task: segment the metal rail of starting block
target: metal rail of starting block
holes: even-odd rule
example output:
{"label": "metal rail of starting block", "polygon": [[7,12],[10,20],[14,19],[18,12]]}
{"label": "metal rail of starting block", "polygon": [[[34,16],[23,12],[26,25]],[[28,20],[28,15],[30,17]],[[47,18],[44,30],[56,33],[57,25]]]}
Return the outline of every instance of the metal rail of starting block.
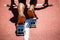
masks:
{"label": "metal rail of starting block", "polygon": [[18,25],[16,32],[16,33],[17,36],[22,35],[20,36],[24,35],[24,25]]}

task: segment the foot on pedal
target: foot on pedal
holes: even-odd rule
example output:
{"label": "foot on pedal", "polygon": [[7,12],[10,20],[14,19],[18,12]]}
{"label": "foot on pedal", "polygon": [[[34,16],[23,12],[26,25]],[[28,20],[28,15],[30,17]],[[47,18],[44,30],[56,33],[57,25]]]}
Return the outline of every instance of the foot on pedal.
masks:
{"label": "foot on pedal", "polygon": [[22,37],[24,34],[24,25],[19,25],[17,26],[16,35],[19,36],[21,35]]}

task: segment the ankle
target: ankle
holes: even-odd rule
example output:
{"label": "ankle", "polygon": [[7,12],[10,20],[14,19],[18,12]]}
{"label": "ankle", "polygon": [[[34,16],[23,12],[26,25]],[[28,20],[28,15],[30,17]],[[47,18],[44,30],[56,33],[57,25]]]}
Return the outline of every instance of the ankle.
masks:
{"label": "ankle", "polygon": [[34,5],[31,5],[29,9],[32,10],[34,10]]}

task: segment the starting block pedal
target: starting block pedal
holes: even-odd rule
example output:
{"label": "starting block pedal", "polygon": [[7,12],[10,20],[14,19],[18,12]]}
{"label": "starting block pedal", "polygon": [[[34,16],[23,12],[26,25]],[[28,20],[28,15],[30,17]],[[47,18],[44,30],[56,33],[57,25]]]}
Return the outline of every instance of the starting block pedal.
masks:
{"label": "starting block pedal", "polygon": [[17,27],[16,34],[17,36],[22,35],[24,35],[24,25],[18,25]]}
{"label": "starting block pedal", "polygon": [[31,20],[30,18],[30,28],[36,28],[36,21],[37,19],[36,18],[32,18]]}
{"label": "starting block pedal", "polygon": [[36,20],[38,19],[34,18],[30,18],[32,19],[28,19],[24,22],[27,23],[29,24],[25,27],[36,28]]}

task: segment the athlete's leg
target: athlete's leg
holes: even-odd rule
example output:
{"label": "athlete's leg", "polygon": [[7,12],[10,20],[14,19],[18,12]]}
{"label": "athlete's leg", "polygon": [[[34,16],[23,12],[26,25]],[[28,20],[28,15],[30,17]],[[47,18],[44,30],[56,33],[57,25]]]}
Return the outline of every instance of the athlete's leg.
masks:
{"label": "athlete's leg", "polygon": [[18,14],[19,12],[18,19],[18,24],[24,24],[25,20],[26,19],[24,14],[25,4],[26,0],[19,0],[18,7]]}
{"label": "athlete's leg", "polygon": [[35,7],[37,3],[37,0],[31,0],[30,3],[30,9],[34,10]]}
{"label": "athlete's leg", "polygon": [[30,7],[27,12],[28,12],[29,17],[31,18],[35,17],[34,10],[35,7],[37,3],[37,0],[31,0],[30,3]]}

